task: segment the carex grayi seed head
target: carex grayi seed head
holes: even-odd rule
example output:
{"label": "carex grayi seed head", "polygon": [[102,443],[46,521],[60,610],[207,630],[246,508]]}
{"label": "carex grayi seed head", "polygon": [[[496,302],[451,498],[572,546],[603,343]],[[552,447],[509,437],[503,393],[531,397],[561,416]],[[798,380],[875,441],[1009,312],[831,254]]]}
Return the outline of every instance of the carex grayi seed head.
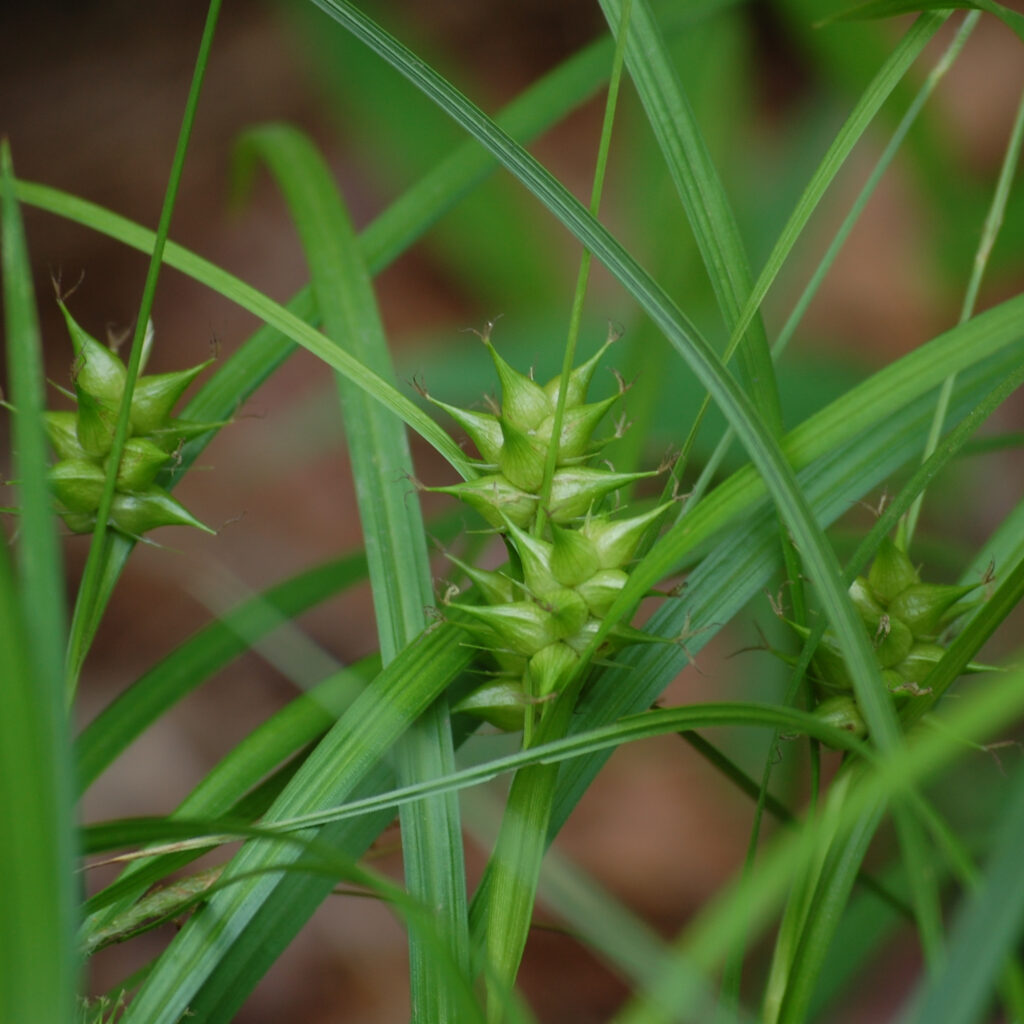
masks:
{"label": "carex grayi seed head", "polygon": [[[593,357],[570,371],[549,494],[544,501],[542,488],[561,385],[560,376],[542,385],[512,367],[484,336],[500,385],[500,401],[487,413],[456,408],[429,395],[425,396],[461,427],[479,451],[481,475],[468,482],[426,489],[452,495],[477,510],[504,538],[511,559],[497,572],[474,569],[452,558],[476,587],[480,603],[448,601],[452,616],[471,635],[473,643],[490,651],[495,665],[489,679],[455,704],[455,710],[481,717],[504,731],[522,729],[527,709],[532,703],[542,707],[566,685],[616,597],[628,581],[628,567],[644,534],[662,515],[665,505],[633,518],[608,511],[611,496],[625,485],[655,473],[621,473],[593,463],[606,443],[593,437],[605,415],[618,401],[622,392],[597,402],[586,401],[592,377],[612,337]],[[611,633],[605,651],[651,638],[624,625]],[[538,507],[542,529],[536,530]]]}
{"label": "carex grayi seed head", "polygon": [[[60,303],[74,349],[72,382],[76,404],[75,411],[48,411],[43,421],[57,460],[48,474],[59,514],[72,533],[92,532],[110,463],[110,452],[128,371],[117,353],[85,332],[74,319],[64,303]],[[188,525],[210,533],[214,532],[195,517],[155,481],[160,470],[171,460],[171,455],[184,441],[221,425],[173,418],[172,409],[192,381],[213,361],[209,360],[186,370],[139,377],[133,390],[130,414],[130,433],[116,471],[115,491],[108,526],[136,538],[161,525]]]}
{"label": "carex grayi seed head", "polygon": [[[856,577],[848,592],[869,637],[883,681],[898,707],[930,692],[922,685],[945,652],[949,628],[976,603],[967,599],[983,584],[960,586],[925,583],[903,549],[887,536],[881,543],[866,576]],[[853,683],[835,635],[826,630],[812,661],[812,675],[819,701],[815,712],[824,720],[859,737],[867,732],[853,693]],[[811,631],[790,623],[803,640]],[[984,671],[986,666],[972,663],[966,667],[969,672]]]}

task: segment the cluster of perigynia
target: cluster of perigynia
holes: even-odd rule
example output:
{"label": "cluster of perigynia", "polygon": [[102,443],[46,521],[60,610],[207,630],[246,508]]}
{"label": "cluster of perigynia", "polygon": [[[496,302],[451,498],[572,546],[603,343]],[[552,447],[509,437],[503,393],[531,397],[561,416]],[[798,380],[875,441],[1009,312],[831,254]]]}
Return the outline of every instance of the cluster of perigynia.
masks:
{"label": "cluster of perigynia", "polygon": [[[498,571],[481,570],[451,558],[479,589],[481,604],[457,604],[460,622],[494,655],[498,668],[492,677],[455,706],[510,731],[523,728],[526,707],[547,701],[563,687],[628,578],[626,570],[645,534],[660,518],[667,505],[633,517],[615,516],[603,508],[620,487],[655,473],[622,473],[591,465],[610,438],[594,440],[595,430],[622,393],[588,404],[587,395],[593,374],[608,344],[569,374],[549,493],[542,498],[545,467],[554,427],[561,377],[541,385],[509,365],[484,336],[500,382],[501,400],[491,413],[456,408],[427,395],[462,427],[480,453],[482,475],[457,485],[428,489],[452,495],[472,506],[503,535],[511,560]],[[604,651],[655,638],[621,623],[611,630]]]}
{"label": "cluster of perigynia", "polygon": [[[951,625],[978,603],[969,596],[983,584],[956,586],[923,582],[907,555],[892,539],[884,538],[866,577],[858,577],[848,591],[869,636],[882,677],[897,705],[925,694],[922,685],[933,668],[946,652],[940,640]],[[825,720],[856,735],[865,735],[866,727],[852,695],[853,683],[834,634],[827,630],[816,651],[812,667],[821,698],[816,712]],[[790,623],[804,640],[811,631]],[[982,671],[986,666],[970,664],[967,671]]]}
{"label": "cluster of perigynia", "polygon": [[[112,349],[84,332],[61,302],[75,354],[72,377],[75,411],[48,411],[45,415],[45,427],[58,460],[50,469],[50,481],[60,515],[71,532],[80,533],[92,531],[108,471],[110,454],[127,374],[125,364]],[[212,360],[186,370],[139,377],[132,392],[130,433],[117,469],[116,486],[108,524],[128,536],[139,537],[158,526],[188,525],[213,533],[154,480],[184,441],[215,428],[220,424],[199,423],[172,417],[172,409],[188,386]]]}

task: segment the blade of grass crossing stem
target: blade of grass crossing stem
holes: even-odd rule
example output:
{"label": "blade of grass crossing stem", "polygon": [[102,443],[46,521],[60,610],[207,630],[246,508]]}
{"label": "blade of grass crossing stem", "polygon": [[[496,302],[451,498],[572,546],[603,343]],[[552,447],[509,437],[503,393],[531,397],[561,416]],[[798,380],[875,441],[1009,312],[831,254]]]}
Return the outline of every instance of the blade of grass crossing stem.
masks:
{"label": "blade of grass crossing stem", "polygon": [[77,915],[74,858],[72,775],[67,719],[63,702],[63,652],[67,629],[64,599],[64,580],[47,478],[48,461],[43,423],[43,361],[28,252],[15,192],[10,151],[6,139],[0,141],[0,255],[10,396],[13,407],[12,437],[21,513],[16,569],[12,564],[6,536],[0,546],[0,764],[0,818],[5,824],[0,854],[0,1019],[59,1023],[73,1017],[78,968],[74,939]]}
{"label": "blade of grass crossing stem", "polygon": [[[280,947],[327,894],[320,879],[266,877],[241,881],[218,894],[180,930],[129,1008],[126,1024],[176,1024],[187,1008],[194,1023],[228,1019],[217,1011],[222,1000],[239,1001],[260,976],[254,965],[266,970],[268,950]],[[437,699],[471,660],[471,652],[460,644],[461,632],[448,624],[423,632],[415,642],[404,648],[359,697],[319,744],[262,820],[267,824],[341,802],[372,773],[406,729]],[[262,843],[244,845],[225,870],[227,878],[294,860],[295,850]],[[385,817],[358,823],[355,830],[328,827],[318,833],[325,841],[370,842],[389,819]]]}
{"label": "blade of grass crossing stem", "polygon": [[[750,271],[737,222],[690,104],[678,76],[667,57],[662,35],[645,0],[633,0],[634,7],[626,45],[627,65],[693,231],[728,331],[732,332],[751,289]],[[744,385],[764,423],[775,433],[781,432],[782,421],[778,390],[763,323],[759,315],[754,315],[745,329],[739,349],[739,364]],[[616,32],[622,6],[620,0],[600,0],[609,27]]]}
{"label": "blade of grass crossing stem", "polygon": [[100,583],[103,576],[111,533],[108,522],[115,490],[118,469],[130,429],[131,400],[136,380],[140,371],[146,329],[149,322],[165,247],[211,48],[222,0],[210,0],[170,172],[134,330],[118,414],[107,462],[107,475],[96,513],[96,522],[72,617],[67,660],[67,687],[69,704],[76,690],[79,670],[97,626],[96,607],[100,598]]}
{"label": "blade of grass crossing stem", "polygon": [[990,999],[998,973],[1009,958],[1015,957],[1024,921],[1024,873],[1020,868],[1020,852],[1024,843],[1024,770],[1018,765],[1011,793],[1003,809],[991,856],[982,882],[962,908],[953,926],[948,953],[941,969],[919,987],[910,1011],[903,1018],[906,1024],[921,1024],[940,1020],[945,1024],[969,1024],[979,1019]]}
{"label": "blade of grass crossing stem", "polygon": [[[426,610],[433,602],[430,569],[419,502],[407,494],[413,467],[403,424],[362,390],[338,374],[338,384],[371,581],[382,660],[385,666],[426,627]],[[241,152],[264,159],[283,192],[299,232],[311,272],[314,293],[326,333],[386,381],[394,374],[368,271],[359,256],[354,232],[328,169],[310,142],[289,126],[268,126],[245,133]],[[469,953],[464,861],[458,803],[450,794],[403,809],[401,824],[404,868],[410,894],[435,911],[455,961],[468,972]],[[396,769],[402,783],[446,774],[454,768],[454,754],[447,703],[440,699],[402,736],[396,748]],[[414,932],[409,934],[412,1018],[444,1021],[454,1012],[444,980]]]}

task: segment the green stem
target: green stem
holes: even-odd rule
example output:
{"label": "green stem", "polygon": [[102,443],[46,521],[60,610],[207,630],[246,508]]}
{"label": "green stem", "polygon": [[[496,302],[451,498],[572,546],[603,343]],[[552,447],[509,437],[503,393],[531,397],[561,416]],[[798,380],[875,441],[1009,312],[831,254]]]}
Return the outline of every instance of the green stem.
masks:
{"label": "green stem", "polygon": [[[538,536],[544,524],[544,510],[549,502],[552,480],[555,470],[570,376],[575,360],[575,354],[592,258],[590,250],[585,248],[582,254],[571,310],[568,335],[563,360],[559,392],[553,419],[553,425],[545,463],[544,472],[534,529]],[[599,212],[624,61],[627,33],[633,0],[624,0],[608,91],[591,195],[590,212],[596,218]]]}
{"label": "green stem", "polygon": [[67,660],[67,697],[69,705],[74,696],[81,667],[87,652],[88,640],[93,634],[103,567],[110,538],[107,525],[114,494],[117,472],[129,431],[132,393],[140,370],[144,339],[151,312],[174,207],[222,0],[210,0],[207,16],[185,108],[135,327],[127,369],[127,376],[109,458],[107,478],[96,515],[97,519],[73,615]]}

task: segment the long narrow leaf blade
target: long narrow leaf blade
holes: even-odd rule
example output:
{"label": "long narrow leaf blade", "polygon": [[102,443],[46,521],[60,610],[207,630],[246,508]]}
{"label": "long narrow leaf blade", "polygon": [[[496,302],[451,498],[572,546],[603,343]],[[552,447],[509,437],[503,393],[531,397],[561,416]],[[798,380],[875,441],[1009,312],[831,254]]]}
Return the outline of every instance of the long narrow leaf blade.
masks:
{"label": "long narrow leaf blade", "polygon": [[74,938],[77,913],[74,874],[73,807],[68,723],[64,706],[63,659],[66,641],[63,576],[46,474],[48,462],[42,421],[43,362],[28,253],[14,183],[10,152],[5,139],[0,145],[0,254],[11,399],[15,408],[13,436],[22,512],[16,573],[5,536],[0,551],[0,819],[5,825],[0,857],[0,1019],[59,1023],[72,1019],[78,969]]}
{"label": "long narrow leaf blade", "polygon": [[[430,571],[420,504],[407,494],[407,480],[414,472],[403,425],[361,389],[339,375],[338,382],[372,588],[382,660],[386,666],[426,626],[426,609],[432,602]],[[284,126],[270,126],[247,133],[242,143],[266,161],[285,194],[310,265],[314,292],[327,335],[387,381],[394,375],[367,268],[360,257],[354,231],[326,167],[310,143],[295,130]],[[438,918],[456,961],[468,968],[469,954],[464,865],[458,803],[453,797],[428,801],[402,813],[403,862],[410,894],[439,911]],[[398,743],[398,773],[405,782],[446,773],[455,765],[448,711],[442,700],[431,707]],[[454,1013],[442,976],[414,933],[410,937],[413,1015],[442,1020]]]}

